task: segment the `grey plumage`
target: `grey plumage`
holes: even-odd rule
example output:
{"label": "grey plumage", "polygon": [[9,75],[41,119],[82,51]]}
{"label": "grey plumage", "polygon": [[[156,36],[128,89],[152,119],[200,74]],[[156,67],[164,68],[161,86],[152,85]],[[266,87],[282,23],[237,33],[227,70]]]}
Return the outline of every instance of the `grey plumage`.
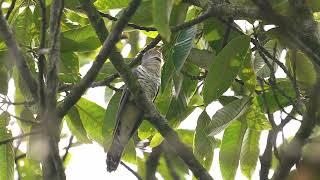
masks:
{"label": "grey plumage", "polygon": [[[143,119],[144,114],[142,109],[141,109],[135,104],[134,100],[129,91],[125,88],[120,102],[116,121],[117,121],[114,132],[113,139],[112,143],[107,153],[107,170],[110,172],[116,170],[119,164],[123,150],[129,141],[131,137],[139,127]],[[161,52],[155,48],[153,48],[145,53],[142,59],[141,65],[138,66],[132,70],[133,74],[138,78],[138,81],[142,88],[145,92],[148,99],[154,100],[160,86],[161,80],[161,69],[163,62],[163,60]]]}

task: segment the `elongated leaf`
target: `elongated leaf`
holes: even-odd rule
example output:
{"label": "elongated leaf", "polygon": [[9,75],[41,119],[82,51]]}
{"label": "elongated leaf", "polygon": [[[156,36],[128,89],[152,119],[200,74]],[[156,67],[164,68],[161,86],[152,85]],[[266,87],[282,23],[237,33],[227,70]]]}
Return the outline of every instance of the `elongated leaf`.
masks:
{"label": "elongated leaf", "polygon": [[270,130],[272,127],[270,123],[265,116],[265,115],[261,108],[255,103],[251,105],[248,109],[248,110],[245,115],[245,119],[247,120],[248,127],[251,129],[259,131],[264,130]]}
{"label": "elongated leaf", "polygon": [[170,42],[171,32],[169,24],[169,20],[172,8],[173,2],[173,0],[153,0],[153,23],[157,29],[157,30],[161,36],[162,37],[163,37],[165,41]]}
{"label": "elongated leaf", "polygon": [[84,98],[81,98],[78,102],[76,106],[79,112],[82,124],[85,129],[87,133],[89,138],[97,142],[102,145],[104,141],[104,136],[102,135],[102,131],[104,115],[105,109],[95,103],[88,100]]}
{"label": "elongated leaf", "polygon": [[104,11],[112,9],[124,8],[124,7],[128,6],[128,5],[130,1],[128,0],[98,0],[93,4],[100,10],[104,10]]}
{"label": "elongated leaf", "polygon": [[111,142],[113,135],[113,130],[115,126],[116,122],[116,117],[118,110],[120,100],[121,96],[121,92],[116,92],[112,97],[105,112],[103,120],[102,134],[104,138],[104,147],[106,150],[109,146]]}
{"label": "elongated leaf", "polygon": [[306,55],[299,51],[299,52],[288,51],[286,58],[286,60],[288,64],[292,74],[296,73],[296,78],[298,83],[303,87],[306,88],[311,87],[316,83],[317,79],[316,69],[311,61]]}
{"label": "elongated leaf", "polygon": [[87,26],[82,27],[69,30],[61,33],[61,51],[64,52],[75,52],[75,51],[79,52],[84,51],[91,51],[97,49],[101,44],[96,35],[91,25],[87,25]]}
{"label": "elongated leaf", "polygon": [[208,132],[205,131],[207,126],[210,124],[211,120],[205,110],[204,110],[199,117],[198,120],[195,134],[193,146],[194,146],[194,153],[196,157],[207,170],[209,170],[211,166],[213,158],[214,152],[214,138],[210,136],[208,136]]}
{"label": "elongated leaf", "polygon": [[[0,65],[0,94],[7,95],[8,90],[9,74],[8,70],[1,62]],[[3,61],[1,58],[0,61]]]}
{"label": "elongated leaf", "polygon": [[28,7],[26,7],[11,23],[12,26],[14,30],[17,41],[22,44],[30,44],[33,37],[33,34],[38,30],[33,25],[32,12],[30,8]]}
{"label": "elongated leaf", "polygon": [[131,22],[135,24],[146,26],[149,26],[153,24],[153,2],[152,0],[148,0],[141,3],[139,7],[133,16],[130,21]]}
{"label": "elongated leaf", "polygon": [[180,31],[177,35],[177,37],[175,41],[172,57],[173,62],[175,66],[176,71],[180,71],[185,62],[185,61],[187,58],[193,45],[193,41],[196,33],[196,28],[194,27],[192,27],[185,30]]}
{"label": "elongated leaf", "polygon": [[248,89],[250,94],[252,94],[254,91],[257,83],[256,76],[255,72],[254,71],[251,59],[251,56],[246,56],[246,59],[244,61],[244,65],[239,74],[239,76],[244,82],[245,87]]}
{"label": "elongated leaf", "polygon": [[223,35],[225,31],[224,25],[216,18],[212,18],[214,17],[210,18],[205,21],[204,22],[204,30],[203,28],[204,38],[208,41],[212,41],[219,40]]}
{"label": "elongated leaf", "polygon": [[229,87],[241,68],[249,46],[249,37],[244,35],[236,38],[230,41],[227,45],[217,56],[213,61],[210,67],[209,72],[205,81],[204,86],[204,100],[206,105],[207,105],[221,96]]}
{"label": "elongated leaf", "polygon": [[[181,31],[175,35],[177,36],[176,37],[174,41],[164,47],[164,56],[165,62],[162,73],[161,81],[164,82],[168,82],[173,78],[174,74],[179,72],[185,63],[186,60],[191,50],[193,44],[193,40],[195,36],[196,30],[194,27]],[[162,83],[161,86],[161,91],[163,91],[166,87],[168,83]]]}
{"label": "elongated leaf", "polygon": [[163,140],[163,138],[160,133],[156,133],[152,138],[149,146],[152,147],[152,148],[157,146],[160,145]]}
{"label": "elongated leaf", "polygon": [[131,139],[127,145],[126,144],[125,151],[124,150],[123,155],[121,159],[127,162],[134,164],[136,164],[136,156],[135,143],[133,139]]}
{"label": "elongated leaf", "polygon": [[68,113],[66,117],[66,122],[68,126],[68,127],[72,133],[77,139],[79,141],[83,143],[91,143],[91,141],[92,140],[88,139],[86,130],[84,128],[80,117],[78,109],[76,107],[72,107],[68,112]]}
{"label": "elongated leaf", "polygon": [[244,98],[233,101],[225,106],[221,109],[216,112],[213,116],[210,124],[208,125],[207,130],[210,134],[208,135],[213,136],[220,132],[226,127],[234,120],[241,116],[247,109],[249,104],[250,104],[250,98],[248,97],[244,97]]}
{"label": "elongated leaf", "polygon": [[[290,105],[291,105],[292,100],[296,97],[295,91],[292,86],[291,82],[287,79],[278,79],[276,80],[277,84],[277,88],[281,89],[281,91],[280,91],[277,89],[271,89],[265,90],[265,96],[266,100],[264,100],[264,98],[262,94],[261,94],[257,96],[257,100],[259,105],[263,110],[267,107],[265,107],[265,102],[266,102],[268,107],[269,107],[270,112],[274,112]],[[282,94],[285,93],[285,95]],[[277,98],[277,99],[275,98],[276,96]],[[277,101],[278,98],[278,103]],[[291,102],[290,100],[291,98]]]}
{"label": "elongated leaf", "polygon": [[238,121],[234,121],[224,132],[224,133],[220,150],[219,159],[220,169],[224,180],[233,180],[234,178],[239,164],[240,154],[243,138],[247,127],[245,122]]}
{"label": "elongated leaf", "polygon": [[253,129],[247,129],[245,134],[244,137],[241,150],[240,159],[240,165],[242,173],[248,178],[251,179],[253,173],[256,167],[257,161],[258,161],[259,151],[259,141],[261,132]]}
{"label": "elongated leaf", "polygon": [[[0,146],[0,179],[7,180],[13,180],[14,178],[14,165],[15,161],[14,160],[15,158],[13,146],[12,142],[8,142],[8,143],[1,145]],[[0,116],[0,141],[7,139],[12,137],[10,129],[9,131],[6,126],[8,125],[9,121],[9,114],[5,112],[3,112]]]}
{"label": "elongated leaf", "polygon": [[[257,75],[258,76],[263,78],[271,76],[270,75],[270,69],[263,58],[261,57],[260,53],[257,52],[255,57],[253,61],[254,70]],[[280,56],[282,49],[279,44],[278,45],[276,40],[272,40],[270,41],[269,41],[263,46],[270,54],[274,56],[278,59]],[[273,71],[276,71],[277,67],[277,65],[270,59],[265,55],[264,55],[272,66],[273,67]]]}
{"label": "elongated leaf", "polygon": [[66,52],[68,53],[62,53],[61,56],[59,76],[60,80],[61,80],[66,83],[75,83],[79,81],[80,79],[79,66],[79,62],[78,57],[75,53],[71,52]]}

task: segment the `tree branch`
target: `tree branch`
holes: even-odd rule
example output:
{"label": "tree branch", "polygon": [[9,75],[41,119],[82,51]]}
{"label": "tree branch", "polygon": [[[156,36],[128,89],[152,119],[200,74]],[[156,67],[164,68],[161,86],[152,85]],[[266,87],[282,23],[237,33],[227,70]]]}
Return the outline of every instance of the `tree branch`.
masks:
{"label": "tree branch", "polygon": [[[38,68],[39,72],[38,73],[39,91],[39,99],[41,111],[43,111],[46,102],[45,101],[45,94],[44,75],[45,67],[46,69],[45,62],[45,55],[42,53],[39,54],[38,64]],[[45,0],[39,0],[39,2],[41,10],[41,20],[40,35],[40,39],[39,52],[41,52],[41,50],[45,48],[46,36],[46,23],[47,25],[46,18],[46,9]]]}
{"label": "tree branch", "polygon": [[235,5],[227,3],[215,4],[212,3],[211,0],[183,0],[193,5],[200,7],[205,10],[211,7],[212,7],[211,13],[213,16],[224,17],[232,17],[235,19],[248,19],[246,18],[255,19],[261,19],[262,17],[260,12],[258,9],[250,7]]}
{"label": "tree branch", "polygon": [[5,19],[8,20],[15,6],[16,2],[16,0],[12,0],[11,4],[6,14]]}
{"label": "tree branch", "polygon": [[145,163],[146,169],[145,173],[146,175],[145,179],[150,180],[156,180],[155,173],[156,175],[157,168],[159,161],[162,149],[162,145],[160,145],[152,149],[152,151],[149,156]]}
{"label": "tree branch", "polygon": [[320,103],[318,93],[318,91],[320,87],[320,82],[318,81],[315,86],[312,90],[309,101],[307,104],[306,113],[303,118],[302,123],[298,131],[291,142],[287,145],[284,151],[279,155],[281,155],[279,163],[279,165],[276,170],[272,178],[274,180],[281,180],[286,178],[290,172],[291,169],[295,163],[299,162],[302,153],[302,149],[312,132],[318,117],[317,114],[317,108],[319,107]]}
{"label": "tree branch", "polygon": [[[43,124],[44,131],[43,135],[46,142],[49,146],[48,151],[48,155],[42,159],[41,158],[43,176],[45,180],[49,180],[53,179],[60,180],[65,180],[66,178],[64,171],[64,166],[59,154],[59,148],[58,143],[60,139],[60,125],[61,119],[57,115],[57,93],[59,82],[58,75],[58,71],[60,56],[60,33],[61,19],[63,11],[64,5],[64,0],[56,0],[52,2],[50,11],[49,34],[49,43],[48,66],[47,81],[47,85],[45,89],[45,111],[39,114]],[[44,38],[42,34],[42,38]]]}
{"label": "tree branch", "polygon": [[[107,58],[110,56],[110,59],[117,60],[123,60],[123,58],[119,52],[113,46],[119,41],[122,30],[129,20],[130,16],[131,11],[126,11],[126,13],[122,14],[117,22],[113,32],[109,35],[103,20],[93,5],[91,1],[87,0],[80,0],[81,7],[86,13],[88,17],[90,22],[94,29],[101,43],[103,43],[103,46],[100,51],[91,67],[87,73],[75,87],[71,91],[69,95],[65,98],[63,102],[58,108],[58,116],[63,117],[68,111],[81,97],[87,89],[92,84],[99,72]],[[114,79],[119,75],[114,75]],[[129,15],[128,18],[124,16]]]}
{"label": "tree branch", "polygon": [[28,88],[32,96],[35,101],[38,99],[37,89],[38,87],[37,82],[33,76],[27,64],[18,44],[13,33],[6,20],[3,16],[2,10],[0,7],[0,33],[3,38],[5,43],[8,48],[10,53],[14,57],[15,63],[22,78],[25,81]]}
{"label": "tree branch", "polygon": [[273,10],[271,5],[267,1],[261,0],[251,0],[261,9],[262,16],[265,20],[269,21],[279,26],[282,35],[289,41],[297,47],[302,51],[316,64],[320,67],[320,42],[319,31],[317,23],[314,19],[312,14],[308,7],[304,4],[302,4],[302,7],[295,7],[294,3],[290,2],[290,8],[294,11],[292,16],[285,17],[277,14]]}

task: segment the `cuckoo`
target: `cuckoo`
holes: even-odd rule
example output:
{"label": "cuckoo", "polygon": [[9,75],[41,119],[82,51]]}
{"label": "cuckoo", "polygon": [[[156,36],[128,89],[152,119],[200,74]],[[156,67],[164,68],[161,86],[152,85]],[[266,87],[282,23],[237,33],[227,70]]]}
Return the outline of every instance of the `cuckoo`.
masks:
{"label": "cuckoo", "polygon": [[[110,172],[116,170],[119,164],[121,157],[122,153],[130,139],[135,132],[143,121],[144,114],[143,109],[137,106],[132,96],[127,88],[124,88],[123,94],[121,99],[119,103],[118,113],[116,119],[116,125],[114,131],[112,143],[107,153],[107,170]],[[157,94],[161,81],[161,70],[163,63],[163,58],[161,53],[158,49],[154,48],[145,53],[142,58],[141,64],[132,70],[133,74],[137,77],[139,83],[145,93],[147,98],[152,101],[154,100]]]}

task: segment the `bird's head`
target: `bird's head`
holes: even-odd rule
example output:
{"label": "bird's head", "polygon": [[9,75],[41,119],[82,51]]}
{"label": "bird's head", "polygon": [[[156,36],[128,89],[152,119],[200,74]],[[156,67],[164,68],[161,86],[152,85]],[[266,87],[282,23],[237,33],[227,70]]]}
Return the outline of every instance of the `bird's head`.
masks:
{"label": "bird's head", "polygon": [[147,64],[159,64],[161,68],[164,63],[163,58],[163,56],[161,52],[158,48],[153,48],[149,50],[143,55],[142,60],[142,65]]}

